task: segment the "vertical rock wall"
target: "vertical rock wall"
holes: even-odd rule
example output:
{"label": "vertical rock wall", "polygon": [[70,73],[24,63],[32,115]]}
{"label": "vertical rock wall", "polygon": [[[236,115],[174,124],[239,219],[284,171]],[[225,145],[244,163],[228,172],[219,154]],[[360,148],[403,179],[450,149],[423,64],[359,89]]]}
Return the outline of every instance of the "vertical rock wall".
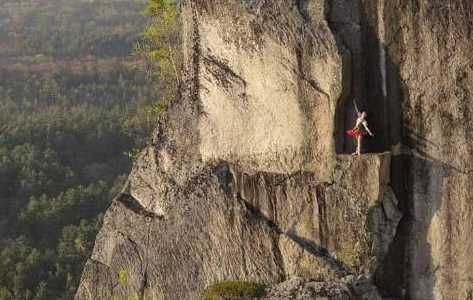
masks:
{"label": "vertical rock wall", "polygon": [[[471,141],[473,121],[471,112],[473,108],[471,96],[473,89],[473,3],[469,1],[386,1],[383,14],[386,21],[386,50],[391,66],[389,73],[389,92],[393,95],[391,101],[399,97],[401,112],[400,132],[401,150],[403,156],[400,168],[404,170],[403,182],[406,206],[410,216],[411,227],[407,249],[408,267],[405,282],[410,296],[414,299],[467,299],[473,297],[473,265],[469,255],[473,250],[468,234],[473,230],[472,213],[473,208],[472,171],[473,145]],[[397,131],[392,131],[393,143],[397,142]]]}
{"label": "vertical rock wall", "polygon": [[[180,96],[161,120],[150,145],[135,165],[126,186],[106,214],[92,257],[87,264],[76,299],[96,299],[106,297],[144,297],[148,299],[195,299],[204,287],[221,280],[238,279],[274,283],[296,276],[337,281],[350,274],[372,276],[385,295],[418,299],[470,299],[473,295],[473,262],[469,256],[473,249],[469,234],[473,229],[471,114],[471,92],[473,88],[473,4],[468,0],[279,0],[217,1],[195,0],[186,2],[183,14],[186,75]],[[359,158],[344,155],[353,149],[352,142],[343,133],[354,121],[354,97],[360,109],[368,110],[368,120],[377,137],[367,140],[365,150],[380,153],[389,149],[391,153],[365,155]],[[311,286],[302,280],[294,286]]]}
{"label": "vertical rock wall", "polygon": [[[472,176],[472,155],[471,130],[473,123],[471,118],[473,81],[473,3],[467,0],[431,1],[411,1],[361,0],[357,1],[332,1],[331,26],[358,62],[353,65],[363,65],[361,72],[356,72],[362,92],[353,91],[354,96],[360,94],[365,96],[363,103],[368,111],[370,124],[375,128],[377,136],[368,146],[372,151],[391,149],[394,154],[392,166],[392,184],[405,214],[392,250],[389,265],[379,282],[386,290],[400,296],[404,293],[411,299],[468,299],[472,297],[473,289],[471,259],[466,258],[473,249],[467,236],[472,229],[471,214],[473,207],[471,188]],[[349,6],[359,13],[358,20],[345,10]]]}
{"label": "vertical rock wall", "polygon": [[[335,126],[336,108],[342,95],[343,77],[343,56],[325,20],[323,7],[312,7],[309,13],[295,1],[274,1],[270,3],[262,1],[218,1],[210,5],[194,4],[199,12],[194,25],[198,30],[201,51],[199,55],[199,81],[201,106],[205,115],[199,119],[200,153],[204,161],[223,160],[236,163],[247,169],[281,173],[290,173],[300,170],[316,170],[321,180],[328,177],[335,162]],[[312,21],[305,20],[308,13]]]}

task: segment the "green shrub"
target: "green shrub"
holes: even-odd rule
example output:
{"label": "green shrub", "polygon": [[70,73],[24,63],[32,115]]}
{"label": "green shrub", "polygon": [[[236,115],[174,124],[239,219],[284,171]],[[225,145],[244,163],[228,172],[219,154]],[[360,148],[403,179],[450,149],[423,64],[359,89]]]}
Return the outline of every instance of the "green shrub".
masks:
{"label": "green shrub", "polygon": [[203,293],[200,298],[200,300],[236,300],[257,299],[263,297],[265,294],[265,285],[260,284],[251,282],[235,281],[223,281],[225,282],[218,283],[207,288]]}

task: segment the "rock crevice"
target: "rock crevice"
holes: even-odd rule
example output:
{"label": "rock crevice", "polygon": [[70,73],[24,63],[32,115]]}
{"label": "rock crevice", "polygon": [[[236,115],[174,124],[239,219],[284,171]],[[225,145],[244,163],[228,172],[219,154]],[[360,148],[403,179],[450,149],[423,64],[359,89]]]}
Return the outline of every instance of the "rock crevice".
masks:
{"label": "rock crevice", "polygon": [[[473,229],[471,185],[472,180],[471,105],[467,100],[473,86],[472,58],[473,6],[469,0],[449,0],[446,6],[433,1],[421,2],[373,0],[228,1],[188,0],[183,7],[184,78],[180,94],[160,120],[151,144],[134,165],[126,187],[108,209],[91,258],[86,265],[76,299],[103,299],[113,297],[141,297],[145,299],[196,299],[204,288],[216,282],[229,279],[255,281],[274,285],[269,291],[277,299],[285,299],[300,292],[339,299],[380,299],[373,282],[387,296],[414,299],[468,299],[473,293],[471,281],[473,266],[469,255],[473,249],[468,234]],[[360,109],[368,110],[368,120],[377,136],[366,140],[366,155],[355,157],[344,155],[354,148],[343,132],[354,122],[354,97]],[[349,280],[354,275],[367,277],[367,281]]]}

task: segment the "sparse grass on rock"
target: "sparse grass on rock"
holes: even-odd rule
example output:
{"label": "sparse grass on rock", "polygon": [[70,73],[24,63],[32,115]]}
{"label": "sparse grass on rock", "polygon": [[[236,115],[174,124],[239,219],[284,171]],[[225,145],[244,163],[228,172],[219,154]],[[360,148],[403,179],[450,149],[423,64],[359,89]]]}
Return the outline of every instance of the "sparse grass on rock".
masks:
{"label": "sparse grass on rock", "polygon": [[207,288],[203,293],[200,298],[200,300],[240,300],[259,299],[265,295],[265,285],[257,283],[252,282],[236,281],[225,281],[213,285]]}

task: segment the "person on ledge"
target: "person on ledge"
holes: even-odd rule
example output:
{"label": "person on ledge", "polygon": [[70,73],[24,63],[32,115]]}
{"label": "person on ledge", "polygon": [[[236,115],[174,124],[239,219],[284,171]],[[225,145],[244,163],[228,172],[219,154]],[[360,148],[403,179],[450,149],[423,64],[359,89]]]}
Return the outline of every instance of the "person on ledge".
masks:
{"label": "person on ledge", "polygon": [[357,111],[358,116],[354,127],[346,132],[347,134],[348,135],[354,138],[356,143],[356,151],[351,155],[361,155],[361,148],[363,137],[368,134],[371,136],[375,136],[373,134],[368,127],[368,124],[366,120],[367,114],[366,112],[361,112]]}

